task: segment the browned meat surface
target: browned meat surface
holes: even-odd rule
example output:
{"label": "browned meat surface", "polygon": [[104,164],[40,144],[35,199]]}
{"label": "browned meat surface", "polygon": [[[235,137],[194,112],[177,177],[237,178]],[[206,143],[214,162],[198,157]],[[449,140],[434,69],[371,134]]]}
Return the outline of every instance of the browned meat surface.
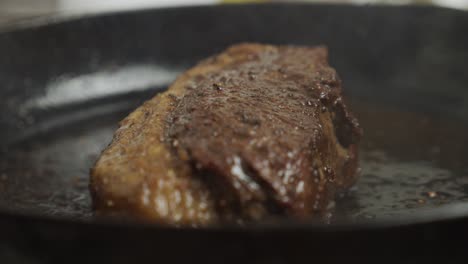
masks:
{"label": "browned meat surface", "polygon": [[322,47],[311,47],[274,46],[254,44],[240,44],[202,62],[179,77],[167,91],[151,99],[121,122],[112,142],[99,159],[91,172],[91,189],[96,210],[100,213],[122,214],[164,223],[201,225],[230,221],[252,221],[275,215],[302,218],[323,214],[336,191],[350,187],[356,180],[357,160],[357,146],[361,133],[358,123],[345,106],[341,91],[341,83],[336,73],[327,63],[327,50]]}

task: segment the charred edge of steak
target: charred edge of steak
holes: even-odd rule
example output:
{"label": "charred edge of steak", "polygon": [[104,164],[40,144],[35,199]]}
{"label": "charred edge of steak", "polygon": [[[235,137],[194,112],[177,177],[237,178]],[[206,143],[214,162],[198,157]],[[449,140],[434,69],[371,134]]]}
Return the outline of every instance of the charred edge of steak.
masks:
{"label": "charred edge of steak", "polygon": [[216,209],[220,218],[223,222],[244,223],[259,220],[265,218],[266,216],[283,215],[284,213],[284,209],[278,205],[274,197],[274,193],[270,185],[259,177],[257,175],[254,171],[242,162],[242,170],[248,175],[250,183],[257,184],[261,188],[259,193],[257,193],[257,199],[251,199],[241,202],[232,185],[226,178],[220,177],[216,171],[211,168],[197,169],[197,164],[192,164],[192,167],[195,177],[198,177],[204,181],[210,189],[214,197],[218,200],[216,204]]}

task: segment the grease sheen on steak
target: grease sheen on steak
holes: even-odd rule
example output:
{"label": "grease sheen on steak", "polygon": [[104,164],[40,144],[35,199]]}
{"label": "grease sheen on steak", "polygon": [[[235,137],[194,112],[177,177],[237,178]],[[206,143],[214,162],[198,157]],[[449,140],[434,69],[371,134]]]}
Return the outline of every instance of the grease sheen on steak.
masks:
{"label": "grease sheen on steak", "polygon": [[[340,81],[335,71],[327,65],[327,48],[313,47],[274,46],[255,44],[239,44],[231,47],[219,55],[207,59],[181,76],[166,92],[150,100],[124,120],[112,143],[97,162],[92,174],[91,185],[96,208],[101,212],[118,212],[169,223],[186,223],[203,224],[227,221],[248,221],[261,219],[273,215],[284,215],[302,218],[323,213],[337,190],[351,186],[356,181],[357,157],[357,146],[361,133],[358,123],[347,109],[342,98]],[[131,182],[130,187],[125,187],[125,182]]]}

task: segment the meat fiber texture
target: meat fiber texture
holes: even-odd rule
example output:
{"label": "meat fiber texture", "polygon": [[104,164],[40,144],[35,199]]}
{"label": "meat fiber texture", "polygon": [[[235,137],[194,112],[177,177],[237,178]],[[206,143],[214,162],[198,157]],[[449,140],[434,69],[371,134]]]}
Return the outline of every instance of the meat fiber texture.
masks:
{"label": "meat fiber texture", "polygon": [[343,99],[340,79],[327,62],[328,51],[325,47],[276,46],[257,44],[238,44],[217,55],[210,57],[184,73],[164,92],[147,101],[122,121],[110,145],[105,149],[92,170],[90,186],[95,209],[98,214],[126,216],[164,224],[200,226],[230,222],[243,223],[278,217],[304,219],[323,215],[337,191],[347,189],[357,180],[358,156],[358,143],[362,133],[357,121],[347,108]]}

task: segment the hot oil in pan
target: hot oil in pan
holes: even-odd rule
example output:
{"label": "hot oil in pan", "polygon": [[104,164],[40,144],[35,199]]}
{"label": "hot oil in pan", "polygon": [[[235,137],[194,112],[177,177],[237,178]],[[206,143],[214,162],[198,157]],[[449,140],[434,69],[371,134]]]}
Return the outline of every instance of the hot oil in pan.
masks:
{"label": "hot oil in pan", "polygon": [[[335,215],[352,221],[362,219],[381,219],[404,214],[423,208],[429,208],[457,202],[468,201],[468,165],[463,162],[468,155],[467,142],[468,127],[453,122],[436,120],[424,115],[385,109],[362,103],[354,103],[352,108],[358,117],[365,131],[360,154],[362,172],[358,183],[347,193],[338,198],[335,209]],[[119,121],[125,115],[119,112],[70,124],[63,128],[50,131],[46,136],[33,137],[22,144],[8,150],[0,161],[0,207],[15,212],[71,217],[85,219],[92,217],[91,201],[88,189],[88,180],[89,170],[102,150],[110,141]]]}
{"label": "hot oil in pan", "polygon": [[351,219],[391,219],[395,216],[400,216],[417,213],[418,208],[430,209],[446,204],[464,202],[468,201],[468,164],[466,163],[468,155],[468,137],[468,125],[458,122],[432,118],[428,115],[418,114],[389,108],[377,107],[369,104],[353,103],[352,108],[358,117],[364,130],[364,134],[360,153],[361,177],[355,186],[347,194],[340,197],[337,202],[336,214]]}

